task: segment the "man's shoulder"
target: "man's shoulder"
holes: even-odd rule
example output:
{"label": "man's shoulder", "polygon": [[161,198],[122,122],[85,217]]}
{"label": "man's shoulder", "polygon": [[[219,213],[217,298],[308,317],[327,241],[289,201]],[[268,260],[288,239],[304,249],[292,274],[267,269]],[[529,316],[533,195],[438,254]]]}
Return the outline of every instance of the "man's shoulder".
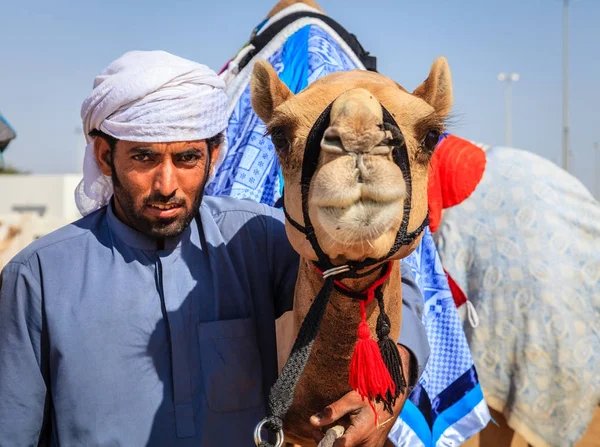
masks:
{"label": "man's shoulder", "polygon": [[[82,242],[82,238],[88,235],[104,221],[105,209],[103,208],[95,212],[78,220],[60,228],[34,241],[12,258],[9,264],[27,264],[38,253],[54,249],[59,251],[72,249],[75,250]],[[74,255],[77,251],[71,251]]]}
{"label": "man's shoulder", "polygon": [[243,220],[248,220],[257,217],[275,218],[281,221],[282,211],[248,199],[241,199],[225,196],[206,196],[203,201],[203,205],[211,214],[216,219],[226,215],[231,215]]}
{"label": "man's shoulder", "polygon": [[200,213],[205,231],[218,233],[223,240],[227,242],[245,235],[258,243],[273,234],[283,234],[285,231],[283,214],[280,210],[246,199],[242,200],[229,197],[213,197],[204,198]]}

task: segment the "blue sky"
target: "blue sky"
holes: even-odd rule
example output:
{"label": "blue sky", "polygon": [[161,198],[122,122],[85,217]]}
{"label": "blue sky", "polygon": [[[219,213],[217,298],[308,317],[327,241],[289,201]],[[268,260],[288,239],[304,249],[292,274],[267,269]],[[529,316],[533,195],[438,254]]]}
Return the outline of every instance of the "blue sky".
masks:
{"label": "blue sky", "polygon": [[[137,49],[162,49],[206,64],[217,70],[243,45],[252,29],[274,4],[275,0],[174,0],[32,1],[5,1],[1,7],[0,46],[0,110],[18,132],[18,138],[6,149],[5,158],[11,165],[37,173],[79,172],[84,145],[79,114],[81,104],[90,91],[94,77],[113,60],[126,51]],[[513,145],[539,154],[560,163],[561,146],[562,62],[562,2],[558,0],[377,0],[322,0],[321,5],[335,19],[358,36],[365,48],[378,57],[379,70],[412,91],[425,77],[434,58],[442,54],[448,58],[453,74],[455,94],[455,122],[451,131],[463,137],[495,145],[504,144],[504,85],[496,79],[499,71],[518,71],[522,77],[513,87]],[[600,0],[574,0],[570,9],[571,43],[570,77],[571,135],[574,174],[593,192],[595,164],[593,144],[600,141],[600,25]]]}

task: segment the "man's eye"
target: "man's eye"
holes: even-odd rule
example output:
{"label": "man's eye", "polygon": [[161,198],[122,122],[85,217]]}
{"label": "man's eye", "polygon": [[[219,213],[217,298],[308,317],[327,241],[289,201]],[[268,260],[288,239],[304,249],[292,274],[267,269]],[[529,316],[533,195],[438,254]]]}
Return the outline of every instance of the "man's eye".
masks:
{"label": "man's eye", "polygon": [[151,160],[150,156],[147,154],[137,154],[132,157],[134,160],[142,162],[149,161]]}
{"label": "man's eye", "polygon": [[182,162],[187,163],[193,162],[197,162],[200,158],[198,155],[194,154],[187,154],[182,156],[178,159]]}

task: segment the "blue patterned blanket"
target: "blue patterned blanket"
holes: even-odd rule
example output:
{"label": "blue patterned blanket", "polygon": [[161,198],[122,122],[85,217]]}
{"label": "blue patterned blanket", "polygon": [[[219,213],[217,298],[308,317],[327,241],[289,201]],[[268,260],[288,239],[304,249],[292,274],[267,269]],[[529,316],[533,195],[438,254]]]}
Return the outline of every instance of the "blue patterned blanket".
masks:
{"label": "blue patterned blanket", "polygon": [[[459,316],[456,308],[430,232],[426,229],[422,242],[408,260],[424,296],[424,310],[423,319],[429,339],[431,353],[428,365],[406,404],[390,435],[392,442],[398,446],[457,446],[484,428],[489,420],[489,416]],[[232,101],[228,132],[228,148],[219,161],[214,178],[206,189],[208,194],[250,199],[273,206],[281,196],[283,184],[278,161],[270,138],[264,136],[266,127],[251,109],[249,82],[251,63],[237,74],[235,58],[222,76],[228,81],[228,93]],[[310,19],[282,31],[274,40],[273,45],[265,47],[255,58],[267,59],[292,91],[296,93],[318,78],[334,72],[364,68],[358,59],[331,28],[315,19]]]}

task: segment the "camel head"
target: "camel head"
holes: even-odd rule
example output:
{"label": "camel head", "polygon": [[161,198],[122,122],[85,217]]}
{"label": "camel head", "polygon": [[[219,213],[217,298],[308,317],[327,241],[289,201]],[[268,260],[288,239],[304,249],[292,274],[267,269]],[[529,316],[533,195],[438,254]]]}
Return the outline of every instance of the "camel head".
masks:
{"label": "camel head", "polygon": [[[302,209],[301,180],[305,150],[309,133],[323,112],[330,105],[329,120],[322,125],[324,130],[316,147],[320,151],[308,193],[308,214],[320,247],[335,264],[369,258],[380,259],[388,254],[393,245],[406,212],[408,221],[407,233],[420,228],[427,214],[427,183],[428,163],[441,134],[452,103],[451,75],[446,59],[438,58],[434,63],[427,79],[411,94],[393,81],[377,73],[359,70],[331,74],[316,81],[297,95],[293,95],[267,62],[259,61],[255,64],[251,84],[252,104],[256,113],[266,124],[277,152],[283,172],[285,184],[284,199],[286,211],[295,222],[305,226]],[[316,260],[316,254],[304,235],[287,221],[286,226],[288,236],[295,250],[305,259]],[[421,240],[419,236],[412,243],[402,246],[392,257],[397,258],[408,256]],[[400,152],[409,163],[410,181],[404,176],[398,162]],[[389,112],[386,122],[383,107]],[[390,116],[396,125],[389,126]],[[410,199],[410,209],[404,210]]]}
{"label": "camel head", "polygon": [[301,3],[316,9],[323,13],[325,12],[322,9],[317,3],[316,1],[312,0],[280,0],[271,10],[266,17],[268,18],[272,17],[284,9],[297,3]]}

